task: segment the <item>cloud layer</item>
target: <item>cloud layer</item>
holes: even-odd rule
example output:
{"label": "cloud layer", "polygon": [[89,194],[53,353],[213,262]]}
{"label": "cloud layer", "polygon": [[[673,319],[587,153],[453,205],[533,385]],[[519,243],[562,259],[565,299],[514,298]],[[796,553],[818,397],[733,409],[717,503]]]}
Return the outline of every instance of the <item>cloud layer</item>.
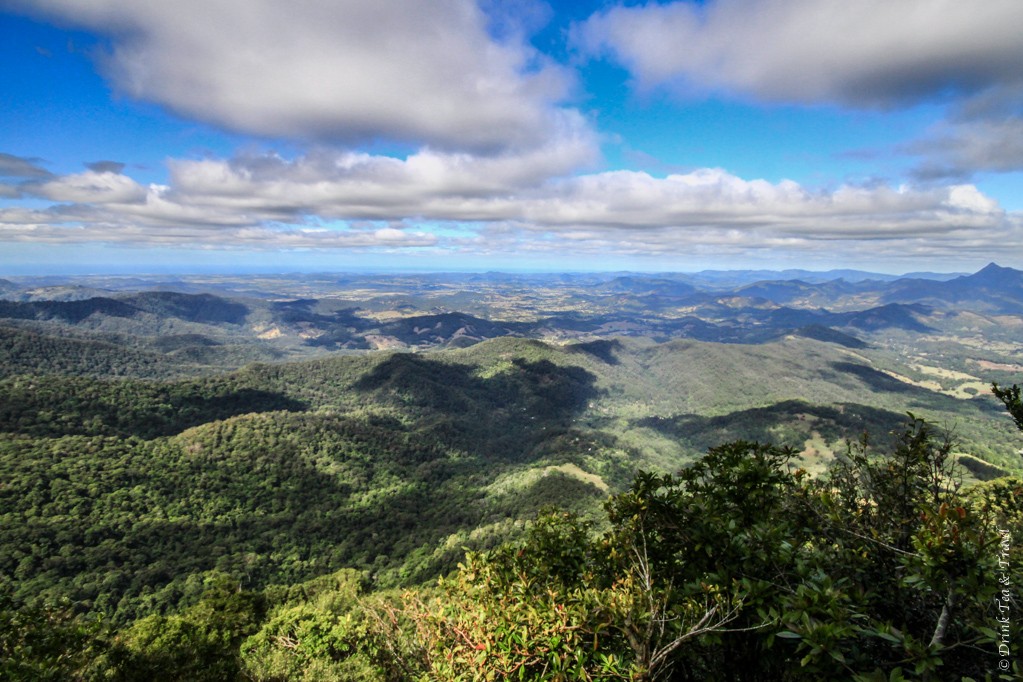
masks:
{"label": "cloud layer", "polygon": [[433,248],[476,256],[571,253],[579,256],[609,254],[657,258],[669,254],[748,255],[780,249],[810,257],[838,250],[865,249],[859,256],[876,261],[891,257],[963,258],[975,253],[999,251],[1008,256],[1007,244],[1023,244],[1023,222],[969,184],[935,188],[843,187],[831,192],[811,191],[792,181],[745,180],[719,169],[702,169],[660,178],[642,172],[616,171],[550,178],[525,172],[531,162],[542,170],[545,159],[490,158],[426,151],[401,159],[357,153],[322,150],[289,160],[269,153],[228,160],[173,161],[170,185],[143,185],[112,169],[21,181],[20,193],[58,203],[47,209],[0,209],[0,240],[60,243],[103,242],[144,246],[173,245],[192,248],[327,249],[367,249]]}
{"label": "cloud layer", "polygon": [[1015,0],[986,0],[980,4],[948,0],[727,0],[718,0],[702,5],[686,2],[612,8],[591,18],[576,28],[575,43],[589,54],[608,53],[625,65],[643,88],[666,84],[708,91],[723,91],[767,100],[816,104],[826,102],[864,106],[898,106],[946,94],[978,92],[1022,80],[1023,42],[1019,38],[1023,23],[1023,5]]}
{"label": "cloud layer", "polygon": [[770,102],[886,110],[936,102],[950,107],[949,121],[904,149],[922,157],[915,175],[920,178],[967,177],[978,171],[1006,172],[1023,169],[1023,149],[1019,143],[1023,114],[1023,4],[1015,0],[988,0],[978,3],[945,0],[713,0],[704,4],[685,2],[612,7],[573,27],[574,46],[585,56],[606,56],[627,68],[639,89],[664,88],[688,96],[721,95]]}
{"label": "cloud layer", "polygon": [[[901,149],[918,159],[913,182],[815,189],[793,182],[743,178],[721,168],[699,168],[662,177],[629,170],[599,171],[601,138],[586,115],[570,105],[577,76],[532,48],[528,38],[550,15],[534,0],[516,4],[462,0],[294,0],[181,0],[175,4],[117,0],[11,0],[20,10],[88,29],[106,38],[100,68],[118,92],[233,131],[284,140],[301,151],[285,155],[263,151],[265,140],[231,158],[171,158],[160,184],[139,183],[121,160],[94,160],[78,173],[53,173],[39,160],[0,153],[0,241],[57,244],[100,243],[191,248],[433,250],[436,254],[524,257],[539,253],[668,259],[672,254],[731,256],[787,254],[812,261],[828,252],[872,262],[921,256],[958,261],[997,253],[1023,260],[1021,216],[1006,212],[968,181],[974,172],[1023,170],[1023,4],[1018,0],[985,0],[981,12],[976,4],[938,0],[719,0],[611,7],[571,27],[571,44],[585,57],[607,56],[625,66],[639,88],[667,88],[690,95],[721,94],[751,100],[883,110],[936,102],[947,118]],[[411,151],[369,154],[371,148]]]}
{"label": "cloud layer", "polygon": [[187,118],[206,121],[234,131],[272,137],[350,143],[380,140],[484,152],[544,144],[550,132],[579,124],[577,112],[559,106],[573,84],[569,71],[547,60],[514,34],[500,41],[489,35],[486,17],[472,0],[290,0],[179,0],[175,2],[136,2],[132,0],[17,0],[16,6],[91,29],[110,38],[113,47],[102,59],[103,70],[118,90],[133,97],[161,104]]}

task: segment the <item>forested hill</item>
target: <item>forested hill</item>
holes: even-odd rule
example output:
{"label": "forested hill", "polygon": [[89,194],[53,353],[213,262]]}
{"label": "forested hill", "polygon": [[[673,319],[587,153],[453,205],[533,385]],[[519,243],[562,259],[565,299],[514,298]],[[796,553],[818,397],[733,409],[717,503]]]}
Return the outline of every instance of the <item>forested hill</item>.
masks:
{"label": "forested hill", "polygon": [[[1018,502],[1011,476],[1020,472],[1019,436],[990,387],[1019,380],[1019,315],[1013,312],[1015,270],[991,268],[972,276],[922,286],[907,280],[740,282],[712,287],[674,277],[461,278],[349,279],[283,282],[288,295],[271,294],[252,281],[174,292],[117,292],[97,285],[7,291],[0,324],[0,678],[153,679],[305,679],[396,680],[548,674],[522,651],[545,651],[550,671],[587,671],[584,679],[643,677],[653,664],[625,645],[630,627],[666,608],[675,637],[701,602],[728,614],[747,603],[739,631],[758,632],[718,648],[713,632],[669,659],[698,679],[708,679],[708,660],[745,660],[749,670],[780,670],[798,652],[808,675],[835,678],[836,651],[863,671],[882,660],[886,680],[904,658],[929,675],[940,666],[918,638],[931,637],[944,600],[937,596],[949,554],[927,565],[915,545],[944,528],[978,538],[956,509],[975,510],[956,488],[914,497],[903,530],[868,509],[898,509],[888,489],[869,489],[864,481],[923,475],[909,459],[901,471],[861,453],[915,452],[938,468],[1010,510]],[[976,582],[950,599],[974,620],[947,635],[956,647],[941,666],[977,673],[977,662],[961,653],[992,639],[977,622],[987,587]],[[638,556],[633,518],[692,520],[681,536],[674,520],[660,527],[646,564],[628,567],[620,558]],[[896,549],[876,552],[837,533],[831,520],[855,513],[857,534]],[[996,306],[973,306],[978,291],[1005,286]],[[490,651],[483,659],[459,659],[466,638]],[[717,478],[753,485],[733,493],[706,482]],[[718,543],[721,528],[749,529],[726,544]],[[779,584],[800,586],[792,595],[771,592]],[[775,492],[759,498],[758,479]],[[744,509],[769,514],[759,524]]]}
{"label": "forested hill", "polygon": [[[4,380],[3,484],[0,488],[0,671],[5,679],[232,680],[332,680],[373,682],[464,679],[700,680],[717,678],[728,660],[727,680],[852,679],[862,680],[957,679],[1011,679],[1021,673],[1013,649],[1023,630],[1003,613],[1014,604],[1012,586],[1023,580],[1023,481],[1007,477],[963,489],[952,442],[922,419],[904,419],[893,439],[874,450],[861,440],[818,479],[794,464],[794,449],[741,439],[711,447],[676,474],[633,473],[646,459],[591,422],[608,427],[610,416],[586,417],[616,390],[612,377],[591,370],[602,365],[629,373],[639,357],[701,349],[633,349],[606,343],[556,349],[536,342],[506,341],[432,358],[401,354],[252,368],[236,374],[175,383],[24,377]],[[849,403],[835,408],[794,401],[744,413],[767,433],[790,417],[821,429],[882,424],[897,415]],[[731,427],[728,417],[679,416],[669,421],[677,436]],[[1023,429],[1019,387],[995,391]],[[39,408],[47,401],[77,418],[64,421]],[[182,395],[208,415],[183,411]],[[561,509],[536,512],[553,499]]]}
{"label": "forested hill", "polygon": [[885,435],[904,421],[908,408],[938,421],[957,421],[964,461],[976,477],[987,478],[1019,466],[1008,422],[990,399],[964,401],[900,382],[868,365],[840,346],[797,338],[751,348],[694,342],[660,343],[615,341],[559,346],[519,339],[499,339],[462,350],[424,355],[398,353],[326,358],[297,363],[253,365],[234,373],[167,382],[19,375],[0,380],[0,511],[0,572],[14,578],[19,596],[64,595],[121,623],[195,599],[195,575],[216,568],[255,587],[274,582],[293,582],[349,566],[365,570],[378,585],[412,584],[452,569],[467,547],[485,547],[516,534],[523,521],[551,502],[592,515],[609,490],[622,490],[640,468],[671,471],[714,444],[741,437],[780,441],[795,447],[803,466],[821,472],[831,453],[866,430]]}
{"label": "forested hill", "polygon": [[558,365],[525,347],[486,372],[470,364],[406,355],[342,358],[291,365],[252,367],[236,374],[173,383],[57,377],[15,377],[0,381],[0,466],[4,483],[0,490],[0,572],[15,579],[19,596],[66,594],[82,607],[106,613],[119,623],[194,599],[195,576],[215,568],[245,579],[250,586],[296,581],[348,566],[368,570],[380,584],[415,583],[453,568],[468,545],[481,547],[514,534],[518,522],[555,499],[580,510],[596,510],[610,482],[624,483],[630,470],[627,454],[607,435],[573,424],[595,394],[595,376],[579,366]]}

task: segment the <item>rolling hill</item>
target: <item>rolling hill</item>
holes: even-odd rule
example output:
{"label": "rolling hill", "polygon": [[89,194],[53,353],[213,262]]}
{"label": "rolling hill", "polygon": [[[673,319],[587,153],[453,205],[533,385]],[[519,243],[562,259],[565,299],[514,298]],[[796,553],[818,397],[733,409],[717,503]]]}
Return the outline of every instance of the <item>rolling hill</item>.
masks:
{"label": "rolling hill", "polygon": [[[466,547],[488,547],[513,536],[545,505],[554,502],[591,516],[610,492],[624,489],[639,469],[674,472],[716,443],[739,438],[765,440],[794,448],[796,464],[816,473],[865,430],[880,443],[912,413],[956,432],[956,455],[970,478],[985,479],[1023,468],[1016,431],[985,387],[1023,374],[1011,314],[962,308],[986,287],[1013,301],[1017,271],[988,268],[974,276],[928,284],[947,303],[869,300],[876,287],[913,287],[913,282],[834,284],[830,290],[869,304],[832,310],[797,303],[828,286],[804,281],[716,294],[665,278],[596,278],[429,278],[346,282],[358,292],[281,297],[236,297],[206,292],[126,292],[74,301],[8,301],[0,304],[0,481],[0,572],[15,578],[19,597],[66,596],[121,623],[194,601],[197,576],[217,568],[255,587],[299,581],[345,567],[361,569],[376,586],[411,584],[454,568]],[[443,309],[437,302],[467,299],[469,284],[478,287],[477,313]],[[254,292],[266,282],[232,284]]]}

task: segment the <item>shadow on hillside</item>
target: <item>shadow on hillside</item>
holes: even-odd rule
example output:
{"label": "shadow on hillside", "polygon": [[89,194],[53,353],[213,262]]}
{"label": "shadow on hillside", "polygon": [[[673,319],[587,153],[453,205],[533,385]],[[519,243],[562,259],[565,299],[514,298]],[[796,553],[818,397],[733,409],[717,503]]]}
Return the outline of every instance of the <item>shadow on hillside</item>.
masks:
{"label": "shadow on hillside", "polygon": [[124,300],[140,310],[164,317],[172,317],[193,322],[208,324],[226,324],[239,325],[244,323],[250,311],[247,305],[209,294],[189,294],[168,291],[142,292]]}
{"label": "shadow on hillside", "polygon": [[189,428],[213,421],[226,419],[245,414],[280,411],[299,412],[309,409],[307,404],[276,392],[247,388],[238,388],[228,392],[210,396],[172,396],[170,403],[173,407],[173,417],[165,421],[157,419],[153,421],[150,437],[162,435],[173,435]]}
{"label": "shadow on hillside", "polygon": [[898,380],[880,371],[864,365],[846,362],[833,362],[829,364],[835,370],[855,376],[868,386],[872,390],[876,392],[899,393],[910,393],[922,390],[912,385]]}
{"label": "shadow on hillside", "polygon": [[133,318],[144,312],[162,317],[171,317],[194,322],[209,324],[243,324],[250,311],[246,305],[207,294],[194,295],[171,292],[146,292],[127,297],[122,300],[100,297],[71,301],[0,302],[0,318],[39,320],[58,320],[71,324],[78,324],[93,316],[121,318]]}
{"label": "shadow on hillside", "polygon": [[305,411],[308,406],[304,403],[275,392],[249,388],[230,389],[211,394],[183,388],[186,384],[156,385],[134,382],[108,383],[87,379],[56,377],[38,377],[24,382],[5,385],[0,397],[0,431],[40,437],[56,437],[71,435],[137,437],[147,439],[173,435],[195,426],[244,414],[275,411]]}
{"label": "shadow on hillside", "polygon": [[784,446],[801,447],[804,441],[816,433],[830,443],[841,439],[856,440],[865,432],[876,440],[884,440],[891,432],[899,430],[907,424],[906,414],[852,403],[846,403],[834,406],[812,405],[800,400],[789,400],[766,407],[736,411],[725,415],[710,417],[692,414],[678,415],[672,418],[652,417],[637,421],[636,425],[656,429],[699,451],[737,440],[747,440]]}
{"label": "shadow on hillside", "polygon": [[[171,605],[181,596],[169,585],[177,577],[218,569],[245,579],[246,587],[260,588],[269,583],[295,583],[348,566],[367,572],[370,579],[415,584],[454,570],[465,554],[463,543],[446,547],[443,540],[460,531],[466,533],[499,512],[524,519],[532,518],[540,507],[560,499],[597,495],[594,489],[583,482],[552,475],[514,499],[515,508],[492,510],[483,503],[477,480],[461,476],[442,481],[423,481],[388,457],[367,459],[366,483],[353,491],[349,480],[325,473],[292,449],[253,458],[251,443],[244,453],[207,459],[196,465],[204,467],[196,488],[169,492],[175,504],[187,509],[201,507],[201,500],[215,500],[202,518],[194,514],[172,520],[155,519],[145,523],[109,524],[101,528],[86,529],[67,516],[39,531],[39,542],[63,542],[77,551],[56,561],[48,578],[69,585],[75,575],[101,575],[119,604],[115,622],[127,622],[141,616],[147,606],[146,594],[167,590],[163,598]],[[373,486],[372,471],[381,465],[409,476],[400,490]],[[480,542],[492,545],[508,538],[506,529],[486,538],[464,541],[468,546]],[[90,590],[96,579],[75,595],[89,601],[100,594]]]}
{"label": "shadow on hillside", "polygon": [[609,365],[618,365],[619,361],[615,353],[622,348],[622,343],[616,339],[611,340],[602,339],[583,343],[578,343],[567,346],[567,350],[571,352],[581,352],[596,358]]}
{"label": "shadow on hillside", "polygon": [[93,315],[127,318],[138,312],[135,308],[122,302],[107,298],[98,297],[84,300],[66,301],[13,302],[0,301],[0,318],[32,320],[57,320],[71,324],[78,324]]}
{"label": "shadow on hillside", "polygon": [[883,372],[867,366],[854,363],[840,362],[833,362],[829,364],[833,369],[856,377],[875,393],[886,393],[897,394],[913,401],[906,405],[910,408],[944,410],[955,412],[961,410],[962,402],[953,397],[899,380]]}
{"label": "shadow on hillside", "polygon": [[527,458],[536,445],[559,432],[571,427],[572,422],[598,394],[595,375],[579,367],[561,366],[546,360],[533,361],[514,359],[508,368],[491,376],[480,377],[472,366],[447,363],[412,354],[396,354],[380,364],[355,384],[355,390],[373,394],[375,400],[394,405],[452,445],[485,456],[520,459]]}

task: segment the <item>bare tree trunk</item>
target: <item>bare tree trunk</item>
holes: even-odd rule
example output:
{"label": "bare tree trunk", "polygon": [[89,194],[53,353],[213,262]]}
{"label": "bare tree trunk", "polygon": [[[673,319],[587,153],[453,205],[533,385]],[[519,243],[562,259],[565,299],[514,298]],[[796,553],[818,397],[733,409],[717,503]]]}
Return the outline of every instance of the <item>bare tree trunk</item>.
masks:
{"label": "bare tree trunk", "polygon": [[929,645],[931,648],[942,646],[946,632],[951,622],[952,613],[955,603],[954,589],[950,588],[944,603]]}
{"label": "bare tree trunk", "polygon": [[[720,631],[728,623],[736,618],[740,608],[738,604],[725,601],[724,608],[709,597],[703,609],[689,614],[671,613],[665,597],[656,595],[652,572],[647,551],[645,534],[641,531],[642,547],[633,544],[633,570],[646,599],[645,627],[629,618],[623,630],[635,655],[639,670],[635,680],[639,682],[650,682],[660,678],[670,670],[672,654],[684,643],[703,634]],[[675,623],[689,625],[672,634],[669,630]],[[682,622],[685,617],[690,619],[688,623]]]}

